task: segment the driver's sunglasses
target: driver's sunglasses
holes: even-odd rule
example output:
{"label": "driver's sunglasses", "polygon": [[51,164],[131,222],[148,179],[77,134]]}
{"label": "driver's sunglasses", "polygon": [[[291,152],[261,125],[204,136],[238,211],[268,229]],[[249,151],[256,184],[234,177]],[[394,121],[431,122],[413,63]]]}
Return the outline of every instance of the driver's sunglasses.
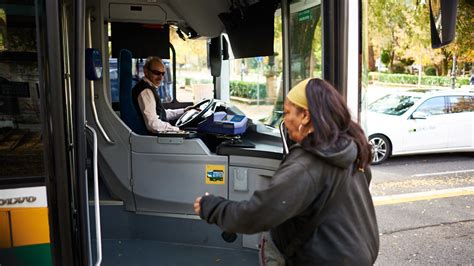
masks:
{"label": "driver's sunglasses", "polygon": [[164,76],[166,72],[159,71],[157,70],[149,69],[150,72],[157,76],[160,76],[158,75]]}

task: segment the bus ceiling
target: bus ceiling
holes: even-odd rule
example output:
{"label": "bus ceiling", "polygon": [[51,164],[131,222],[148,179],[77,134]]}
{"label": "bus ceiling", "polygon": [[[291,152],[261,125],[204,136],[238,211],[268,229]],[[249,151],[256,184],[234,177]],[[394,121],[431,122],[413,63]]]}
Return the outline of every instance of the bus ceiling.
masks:
{"label": "bus ceiling", "polygon": [[230,5],[227,1],[213,0],[200,1],[188,0],[175,0],[171,1],[153,0],[144,1],[116,0],[104,2],[104,16],[110,21],[128,22],[175,25],[184,30],[191,29],[199,36],[206,37],[213,37],[217,36],[224,30],[224,26],[219,20],[217,14],[228,11]]}
{"label": "bus ceiling", "polygon": [[[103,3],[106,19],[116,26],[121,22],[121,28],[137,28],[133,25],[125,26],[132,23],[139,25],[163,25],[170,26],[177,30],[179,34],[188,38],[216,38],[222,33],[227,33],[234,58],[240,58],[273,55],[274,23],[274,14],[280,0],[238,0],[234,1],[214,0],[205,0],[201,1],[191,0],[179,0],[167,1],[161,0],[135,1],[125,0],[127,1],[116,0]],[[133,39],[140,38],[139,34],[150,36],[145,29],[143,32],[133,31]],[[112,28],[112,42],[120,41],[119,37],[114,37],[114,32]],[[167,46],[167,41],[163,38],[164,46]],[[166,58],[170,56],[162,56]]]}

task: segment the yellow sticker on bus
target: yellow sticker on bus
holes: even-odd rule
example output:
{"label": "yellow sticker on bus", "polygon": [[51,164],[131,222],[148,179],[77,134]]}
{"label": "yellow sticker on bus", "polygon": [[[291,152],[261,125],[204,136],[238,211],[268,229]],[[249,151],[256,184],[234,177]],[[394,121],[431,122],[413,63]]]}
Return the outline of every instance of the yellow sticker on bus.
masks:
{"label": "yellow sticker on bus", "polygon": [[206,184],[217,185],[221,185],[225,184],[225,165],[206,165],[206,173],[205,180]]}

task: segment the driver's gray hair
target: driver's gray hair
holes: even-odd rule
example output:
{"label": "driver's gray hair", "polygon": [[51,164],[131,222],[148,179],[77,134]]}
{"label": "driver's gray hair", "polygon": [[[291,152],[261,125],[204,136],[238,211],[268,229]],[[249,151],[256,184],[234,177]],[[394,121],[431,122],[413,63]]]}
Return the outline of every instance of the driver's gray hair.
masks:
{"label": "driver's gray hair", "polygon": [[150,69],[150,66],[153,64],[151,63],[157,62],[161,63],[164,67],[164,64],[161,58],[156,56],[149,56],[146,60],[146,62],[144,66],[144,69]]}

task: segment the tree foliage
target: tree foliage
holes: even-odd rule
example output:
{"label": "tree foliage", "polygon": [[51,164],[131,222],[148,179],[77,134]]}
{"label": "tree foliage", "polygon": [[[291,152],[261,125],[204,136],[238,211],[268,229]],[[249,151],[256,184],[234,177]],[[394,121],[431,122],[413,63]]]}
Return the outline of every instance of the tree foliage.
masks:
{"label": "tree foliage", "polygon": [[428,0],[422,1],[376,0],[369,0],[368,21],[369,19],[369,45],[374,46],[374,56],[379,57],[384,50],[390,51],[391,60],[389,66],[392,71],[394,68],[394,61],[399,61],[405,58],[413,58],[416,64],[427,65],[434,65],[443,76],[447,73],[449,63],[452,59],[454,52],[458,58],[458,63],[474,62],[474,16],[472,16],[474,7],[470,0],[459,0],[458,7],[458,17],[456,27],[457,32],[455,41],[451,44],[443,48],[435,50],[431,48],[430,36],[429,13],[429,9]]}
{"label": "tree foliage", "polygon": [[456,34],[454,42],[445,48],[446,52],[444,53],[451,55],[456,54],[458,63],[470,62],[474,62],[474,1],[470,0],[459,0],[458,5],[457,19],[456,28]]}
{"label": "tree foliage", "polygon": [[390,57],[391,59],[389,52],[390,51],[384,50],[383,49],[381,56],[381,62],[386,65],[390,63]]}
{"label": "tree foliage", "polygon": [[190,64],[196,67],[201,68],[205,68],[207,65],[207,41],[202,39],[195,40],[191,39],[182,40],[178,35],[174,29],[170,29],[170,41],[174,47],[177,52],[176,56],[176,60],[177,64]]}

